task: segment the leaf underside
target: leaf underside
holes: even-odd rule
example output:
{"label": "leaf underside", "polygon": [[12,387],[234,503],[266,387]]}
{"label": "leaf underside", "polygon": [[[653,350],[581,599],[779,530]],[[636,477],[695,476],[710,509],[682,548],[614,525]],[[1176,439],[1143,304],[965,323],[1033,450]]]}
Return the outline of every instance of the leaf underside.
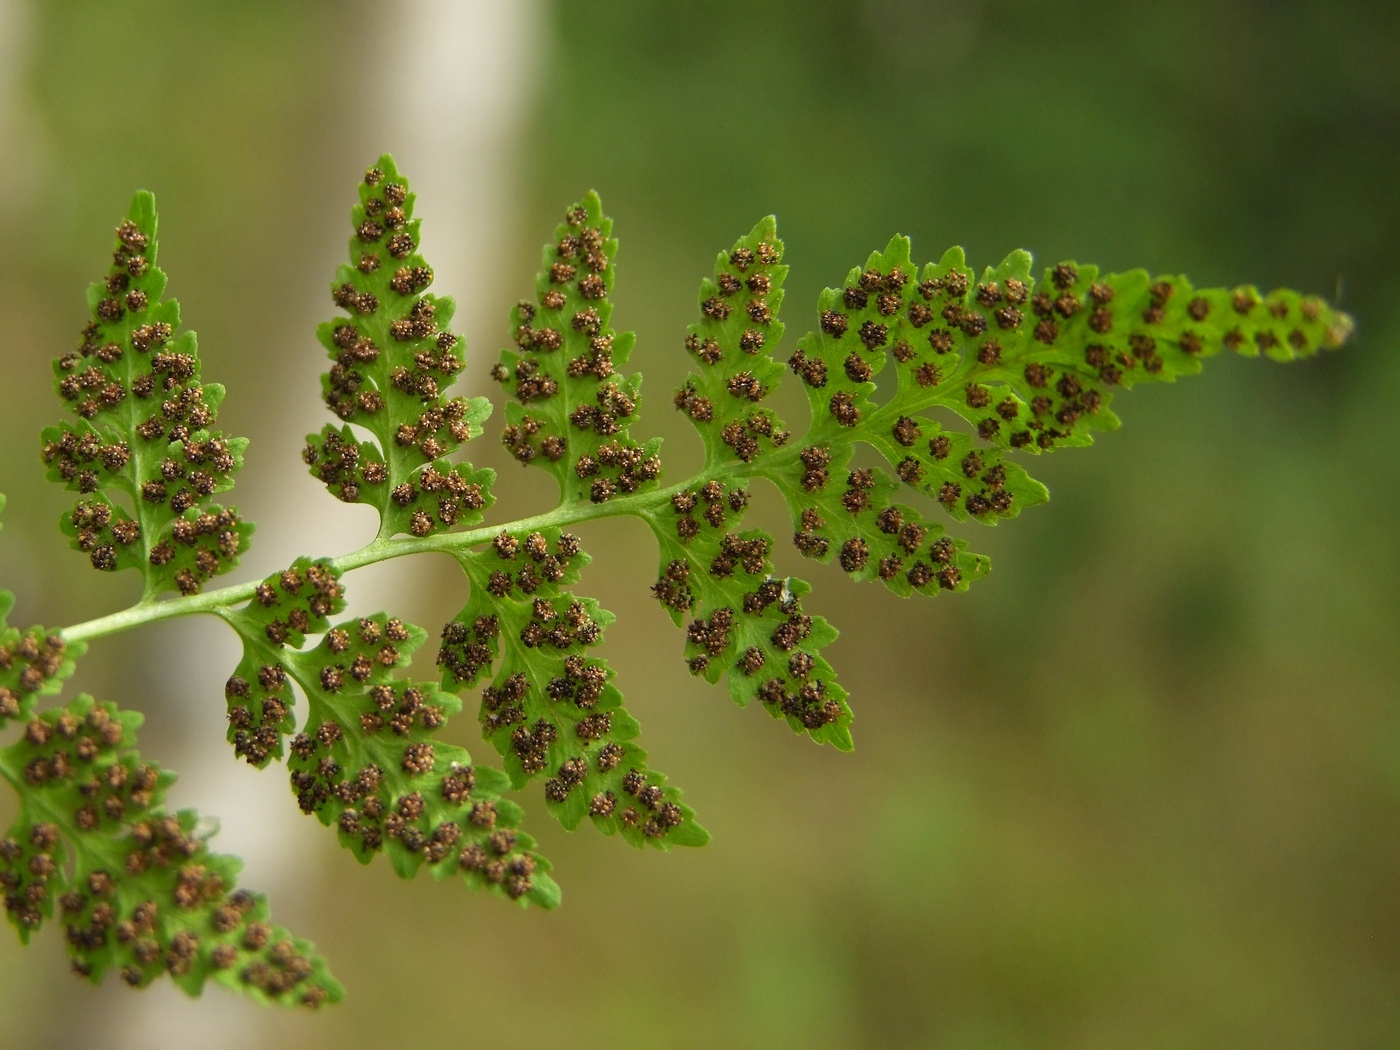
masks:
{"label": "leaf underside", "polygon": [[[512,309],[509,345],[491,372],[509,395],[501,438],[513,458],[558,482],[558,505],[533,523],[482,529],[496,474],[455,458],[492,413],[488,399],[448,393],[466,363],[450,297],[435,296],[409,185],[387,154],[365,173],[351,217],[350,254],[331,287],[340,315],[317,329],[331,362],[320,391],[336,422],[307,438],[302,459],[332,496],[379,512],[378,545],[405,535],[453,555],[468,585],[463,609],[440,630],[436,681],[416,681],[407,670],[428,632],[383,613],[344,621],[344,584],[331,561],[303,558],[260,583],[245,606],[215,610],[240,636],[244,653],[226,686],[231,746],[255,767],[285,759],[296,800],[364,864],[382,852],[401,877],[428,871],[524,904],[556,907],[560,893],[508,793],[540,780],[546,809],[568,830],[584,822],[639,847],[702,846],[710,837],[666,777],[652,769],[601,643],[614,617],[578,590],[589,559],[567,523],[624,513],[643,519],[656,536],[661,561],[652,593],[682,632],[689,671],[816,740],[850,750],[852,707],[824,654],[838,631],[807,608],[811,586],[782,570],[775,537],[743,526],[754,477],[772,482],[790,510],[796,552],[907,597],[965,590],[991,567],[963,538],[969,524],[993,525],[1049,498],[1026,468],[1032,458],[1117,428],[1116,390],[1193,374],[1221,351],[1288,362],[1343,345],[1353,323],[1319,299],[1284,290],[1194,289],[1187,280],[1062,263],[1035,275],[1024,251],[977,275],[955,247],[935,263],[915,264],[908,238],[896,237],[819,297],[815,328],[781,355],[784,247],[770,216],[718,256],[682,343],[694,369],[670,400],[697,428],[707,456],[699,474],[663,489],[660,440],[633,438],[642,403],[640,374],[624,372],[637,339],[611,327],[618,246],[596,193],[569,209],[544,252],[533,295]],[[343,992],[310,946],[269,923],[263,898],[233,888],[238,861],[212,853],[196,815],[162,808],[171,775],[139,758],[132,735],[141,718],[86,696],[36,714],[39,697],[57,693],[84,649],[40,628],[8,628],[12,596],[0,591],[0,725],[24,724],[23,736],[0,753],[0,769],[21,794],[20,816],[0,845],[0,886],[22,939],[61,909],[76,970],[98,981],[111,968],[139,987],[164,971],[191,994],[211,978],[268,1003],[337,1001]],[[245,551],[252,525],[209,500],[232,485],[246,442],[213,430],[223,388],[201,384],[196,347],[156,265],[154,200],[141,193],[119,229],[111,272],[88,292],[92,318],[77,349],[54,362],[58,391],[77,418],[43,432],[49,476],[80,495],[62,528],[99,570],[139,569],[146,600],[170,590],[192,595]],[[479,687],[481,732],[505,768],[484,766],[439,736],[467,689]],[[805,387],[811,419],[790,428],[766,404],[788,371]]]}
{"label": "leaf underside", "polygon": [[197,594],[208,580],[233,568],[248,545],[252,529],[235,510],[211,502],[212,497],[231,488],[248,441],[214,429],[224,387],[203,383],[195,332],[181,331],[178,302],[162,299],[167,277],[156,264],[156,210],[151,193],[137,193],[126,220],[118,226],[112,264],[105,279],[88,287],[89,321],[81,332],[78,347],[53,361],[56,391],[77,418],[42,431],[42,454],[50,478],[80,495],[61,521],[62,530],[98,571],[136,568],[143,578],[143,595],[147,600],[169,590]]}
{"label": "leaf underside", "polygon": [[[533,851],[534,839],[518,829],[523,811],[502,795],[511,785],[502,771],[473,765],[466,750],[435,739],[450,717],[461,709],[459,699],[433,682],[416,682],[395,676],[427,638],[424,630],[381,613],[332,625],[329,617],[344,610],[343,587],[328,563],[299,559],[292,567],[263,581],[246,607],[223,615],[244,642],[244,657],[226,686],[231,740],[238,754],[258,766],[282,755],[284,737],[292,728],[293,684],[309,702],[303,729],[289,742],[291,783],[302,810],[337,828],[339,842],[365,864],[382,851],[400,876],[410,878],[426,865],[437,880],[459,873],[473,888],[487,888],[517,900],[553,908],[559,901],[558,887],[548,875],[550,863]],[[307,634],[322,635],[318,644],[307,646]]]}
{"label": "leaf underside", "polygon": [[[1111,404],[1116,389],[1195,374],[1204,359],[1224,351],[1288,362],[1343,345],[1353,322],[1318,299],[1282,289],[1262,296],[1254,287],[1196,290],[1183,276],[1153,277],[1140,270],[1115,275],[1067,262],[1033,275],[1031,256],[1019,250],[978,277],[955,247],[935,263],[915,264],[908,238],[896,237],[819,298],[816,325],[782,361],[774,352],[783,334],[783,245],[770,216],[720,256],[698,293],[699,318],[683,339],[695,369],[673,396],[673,405],[693,422],[706,448],[706,467],[694,478],[662,490],[658,445],[629,437],[641,407],[640,376],[618,374],[636,340],[609,327],[617,245],[594,193],[567,211],[544,255],[535,294],[511,312],[512,341],[493,373],[512,396],[502,440],[520,462],[548,470],[560,482],[562,511],[593,504],[593,515],[632,513],[650,524],[662,554],[654,595],[685,634],[685,657],[692,673],[716,684],[723,677],[736,703],[753,700],[815,740],[850,748],[851,707],[821,651],[837,637],[830,623],[803,610],[808,584],[774,569],[774,537],[742,527],[752,477],[765,478],[779,489],[793,518],[792,544],[805,558],[836,562],[855,580],[878,580],[900,597],[964,590],[991,569],[959,533],[967,523],[993,525],[1049,498],[1024,465],[1037,454],[1091,444],[1094,432],[1119,426]],[[764,404],[789,370],[809,395],[810,422],[799,436]],[[459,633],[492,602],[480,598],[451,628]],[[862,443],[878,455],[856,459]]]}
{"label": "leaf underside", "polygon": [[7,916],[23,940],[60,913],[74,970],[97,984],[112,969],[129,985],[141,988],[164,973],[188,994],[198,994],[209,978],[264,1003],[318,1005],[339,1000],[344,992],[311,945],[269,922],[266,899],[235,887],[239,860],[209,851],[209,830],[193,811],[168,812],[162,803],[174,775],[142,759],[134,744],[141,716],[84,695],[35,715],[35,697],[56,692],[83,649],[37,627],[21,632],[6,625],[11,596],[0,591],[0,706],[9,718],[25,722],[21,737],[0,752],[0,773],[19,791],[19,814],[0,842],[0,884]]}
{"label": "leaf underside", "polygon": [[[501,439],[514,458],[555,478],[560,497],[547,522],[632,513],[652,527],[662,556],[653,594],[685,634],[684,654],[691,671],[821,742],[851,748],[851,706],[823,652],[838,636],[834,626],[805,608],[810,585],[777,569],[774,537],[742,526],[755,476],[774,482],[790,508],[797,551],[905,596],[964,590],[991,568],[951,526],[996,523],[1048,498],[1021,460],[1055,448],[1088,444],[1093,430],[1114,428],[1111,388],[1190,374],[1221,348],[1291,360],[1343,342],[1350,322],[1321,303],[1289,292],[1194,291],[1183,278],[1152,279],[1140,271],[1117,276],[1065,263],[1033,278],[1029,254],[1017,251],[978,280],[956,248],[937,263],[916,267],[901,236],[820,297],[817,327],[782,361],[783,245],[770,217],[720,255],[698,294],[699,316],[683,340],[696,369],[671,399],[701,433],[707,464],[693,479],[662,489],[660,442],[632,437],[642,406],[641,375],[626,371],[636,338],[611,326],[618,245],[596,193],[569,208],[544,252],[533,295],[511,311],[510,341],[491,373],[509,393]],[[709,839],[673,786],[649,766],[611,668],[595,653],[613,617],[577,589],[588,558],[575,535],[546,523],[534,529],[506,526],[491,541],[449,546],[466,577],[469,598],[441,632],[437,660],[446,694],[480,686],[481,732],[503,758],[512,789],[542,780],[546,807],[567,829],[584,822],[638,845],[696,845]],[[338,499],[375,505],[384,537],[405,533],[424,538],[480,525],[495,475],[446,458],[477,434],[490,409],[484,398],[449,398],[446,389],[464,365],[463,342],[450,332],[452,300],[426,294],[434,275],[419,251],[421,231],[407,183],[387,155],[368,171],[352,214],[351,252],[331,291],[344,316],[318,329],[334,365],[323,377],[323,399],[342,423],[308,439],[306,463]],[[245,706],[230,739],[254,763],[278,754],[290,723],[290,693],[277,684]],[[800,437],[764,404],[789,369],[807,388],[812,419]],[[371,734],[352,713],[313,700],[311,718],[359,756]],[[293,760],[304,804],[328,819],[342,819],[315,799],[310,756]],[[253,683],[264,654],[254,652],[251,626],[239,682]],[[873,447],[879,467],[856,461],[860,443]]]}
{"label": "leaf underside", "polygon": [[[493,471],[450,462],[445,458],[479,434],[492,409],[487,398],[448,397],[445,392],[464,368],[464,341],[449,330],[456,305],[451,298],[426,294],[434,273],[420,252],[421,222],[413,217],[415,197],[387,154],[365,174],[353,212],[349,262],[338,268],[331,299],[346,315],[318,326],[317,336],[334,364],[322,377],[322,400],[343,425],[308,436],[303,458],[314,475],[342,502],[371,504],[380,514],[382,537],[405,533],[425,537],[450,528],[478,524],[492,500]],[[371,435],[359,439],[350,423]]]}

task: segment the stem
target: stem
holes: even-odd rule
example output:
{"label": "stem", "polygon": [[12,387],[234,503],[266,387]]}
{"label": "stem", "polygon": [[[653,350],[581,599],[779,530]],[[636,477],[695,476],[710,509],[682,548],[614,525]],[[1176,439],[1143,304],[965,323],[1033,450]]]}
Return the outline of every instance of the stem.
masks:
{"label": "stem", "polygon": [[[456,553],[490,542],[504,527],[512,531],[530,531],[626,514],[641,516],[654,505],[668,501],[675,493],[702,485],[713,478],[749,476],[760,473],[756,465],[731,463],[717,465],[684,482],[665,488],[616,498],[602,504],[578,503],[565,505],[543,514],[500,525],[485,526],[472,530],[426,537],[378,538],[360,549],[331,560],[331,568],[339,574],[398,557],[425,552]],[[143,600],[124,610],[65,628],[58,633],[67,641],[85,641],[114,634],[160,620],[202,613],[212,613],[252,599],[259,580],[161,601]],[[763,464],[764,473],[777,464],[771,462]],[[796,453],[787,451],[784,458]]]}

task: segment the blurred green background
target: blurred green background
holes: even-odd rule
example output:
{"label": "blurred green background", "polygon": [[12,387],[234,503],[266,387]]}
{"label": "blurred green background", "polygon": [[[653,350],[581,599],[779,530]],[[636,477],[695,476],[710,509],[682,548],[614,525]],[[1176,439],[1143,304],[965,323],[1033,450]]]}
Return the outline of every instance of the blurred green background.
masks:
{"label": "blurred green background", "polygon": [[[66,497],[42,479],[36,433],[60,416],[47,362],[70,346],[132,190],[150,187],[162,204],[162,262],[202,345],[206,378],[230,387],[222,425],[253,440],[235,499],[261,529],[239,578],[265,574],[298,553],[339,554],[365,540],[368,524],[300,472],[299,436],[322,425],[313,324],[333,312],[326,289],[343,249],[355,177],[384,148],[415,181],[439,288],[463,301],[476,391],[561,209],[591,186],[600,191],[622,241],[615,324],[637,330],[650,401],[634,435],[665,435],[671,478],[699,463],[698,445],[666,402],[688,365],[679,342],[715,253],[765,213],[777,213],[792,267],[786,316],[794,336],[811,324],[816,294],[899,230],[926,259],[959,242],[979,267],[1023,246],[1045,263],[1064,258],[1338,296],[1360,326],[1345,352],[1294,366],[1216,359],[1199,379],[1122,398],[1123,431],[1036,464],[1053,502],[973,539],[996,571],[965,596],[907,603],[790,555],[844,635],[831,651],[857,710],[855,754],[820,749],[686,674],[676,633],[648,596],[655,558],[641,525],[608,522],[583,532],[595,560],[582,585],[620,616],[605,645],[656,765],[681,784],[715,839],[705,850],[643,855],[589,832],[561,833],[531,791],[526,807],[566,893],[558,913],[521,912],[450,885],[398,883],[382,863],[363,870],[296,809],[279,772],[239,767],[223,742],[220,685],[237,656],[214,622],[163,626],[95,644],[78,685],[148,713],[143,747],[185,774],[173,797],[225,818],[221,846],[248,856],[247,883],[271,891],[275,914],[326,951],[351,998],[321,1015],[265,1013],[216,989],[192,1005],[172,990],[91,989],[67,974],[57,927],[27,951],[0,935],[0,1019],[7,1047],[356,1047],[400,1044],[713,1048],[1395,1047],[1400,1044],[1400,547],[1394,540],[1400,501],[1400,8],[1389,0],[1178,0],[1170,4],[879,0],[641,3],[0,0],[0,488],[11,496],[0,544],[0,582],[19,593],[18,622],[74,623],[134,599],[131,580],[96,577],[53,527]],[[462,603],[461,587],[433,562],[351,578],[351,596],[436,626]],[[505,460],[491,430],[468,454],[501,470],[501,514],[544,508],[549,486]],[[486,756],[468,717],[451,732]],[[756,518],[786,532],[776,505]]]}

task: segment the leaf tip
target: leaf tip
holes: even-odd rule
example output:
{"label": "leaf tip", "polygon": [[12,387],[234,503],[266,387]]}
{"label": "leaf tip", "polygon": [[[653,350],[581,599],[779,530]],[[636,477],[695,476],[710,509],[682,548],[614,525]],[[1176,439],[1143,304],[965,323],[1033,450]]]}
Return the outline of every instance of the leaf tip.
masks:
{"label": "leaf tip", "polygon": [[128,219],[150,235],[154,234],[157,213],[154,194],[147,190],[138,190],[134,196],[128,214]]}

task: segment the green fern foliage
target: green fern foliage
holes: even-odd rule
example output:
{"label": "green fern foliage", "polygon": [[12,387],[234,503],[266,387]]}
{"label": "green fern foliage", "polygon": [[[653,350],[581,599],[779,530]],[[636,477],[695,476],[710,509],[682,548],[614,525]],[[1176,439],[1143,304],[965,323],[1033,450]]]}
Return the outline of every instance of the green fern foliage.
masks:
{"label": "green fern foliage", "polygon": [[[843,567],[859,578],[880,577],[895,591],[956,589],[961,578],[985,571],[980,559],[969,567],[923,547],[875,559],[879,533],[898,535],[891,522],[880,523],[893,491],[916,491],[932,498],[953,521],[993,524],[1049,497],[1015,457],[1092,443],[1092,431],[1115,429],[1120,421],[1110,408],[1114,388],[1196,374],[1203,359],[1225,350],[1289,361],[1345,342],[1351,322],[1319,301],[1282,290],[1263,297],[1253,288],[1197,291],[1182,277],[1150,278],[1145,271],[1100,275],[1096,269],[1064,262],[1034,278],[1029,253],[1015,252],[977,279],[957,248],[920,270],[911,263],[909,241],[897,238],[821,298],[819,330],[801,340],[790,364],[806,385],[814,422],[805,442],[812,460],[831,455],[826,481],[805,462],[786,470],[762,470],[782,487],[799,530],[809,509],[826,521],[797,543],[804,554],[822,559],[839,553]],[[828,482],[858,441],[874,448],[890,467],[869,486],[865,475],[849,474],[844,490]],[[887,396],[877,399],[877,381],[894,363]],[[943,529],[918,525],[937,545]]]}
{"label": "green fern foliage", "polygon": [[[898,236],[819,300],[817,329],[800,339],[787,363],[807,390],[812,422],[799,440],[763,406],[782,372],[772,353],[785,268],[771,218],[723,254],[700,292],[701,319],[684,342],[701,369],[677,391],[674,404],[696,424],[707,446],[709,482],[670,496],[675,518],[656,505],[646,512],[662,546],[663,570],[654,592],[677,620],[689,614],[687,655],[692,671],[714,681],[722,668],[739,703],[754,695],[815,737],[849,747],[849,710],[825,663],[811,651],[835,638],[827,624],[797,613],[768,630],[750,617],[769,606],[732,582],[745,550],[772,594],[794,601],[807,587],[760,564],[774,543],[768,535],[725,533],[727,511],[741,512],[747,495],[726,505],[723,486],[745,477],[765,477],[781,491],[793,516],[793,544],[804,557],[837,562],[854,580],[879,580],[900,596],[962,590],[991,569],[948,524],[993,524],[1049,497],[1017,458],[1092,442],[1092,433],[1119,425],[1110,405],[1114,388],[1196,374],[1203,359],[1223,351],[1288,361],[1344,344],[1352,321],[1315,298],[1280,290],[1263,297],[1253,287],[1196,291],[1183,277],[1151,278],[1143,270],[1115,276],[1064,262],[1034,278],[1029,253],[1016,252],[977,279],[958,248],[920,269],[911,260],[909,240]],[[877,452],[885,467],[855,465],[860,443]],[[932,497],[922,508],[900,501]]]}
{"label": "green fern foliage", "polygon": [[545,247],[534,300],[523,300],[511,313],[511,330],[516,348],[504,350],[494,373],[516,399],[507,408],[503,441],[518,461],[543,467],[559,480],[562,501],[603,504],[614,497],[651,489],[660,473],[659,440],[637,445],[627,431],[639,413],[641,376],[620,374],[635,344],[635,333],[614,331],[609,325],[618,241],[610,237],[613,222],[603,214],[597,193],[591,193],[568,211],[555,232],[556,242]]}
{"label": "green fern foliage", "polygon": [[[221,613],[244,641],[244,657],[225,688],[230,707],[230,738],[239,754],[259,767],[282,753],[282,737],[292,728],[292,685],[308,699],[308,715],[290,745],[291,784],[302,810],[337,828],[341,844],[366,863],[384,851],[400,876],[412,877],[425,863],[438,879],[460,872],[473,888],[491,888],[521,902],[554,907],[560,898],[547,861],[533,851],[534,839],[518,829],[523,811],[501,796],[511,784],[501,770],[474,767],[466,750],[435,739],[450,717],[461,709],[460,699],[431,682],[410,682],[393,677],[427,638],[426,631],[381,613],[331,626],[328,617],[344,609],[343,588],[329,562],[303,559],[261,583],[246,608]],[[306,635],[321,634],[321,642],[307,649]]]}
{"label": "green fern foliage", "polygon": [[310,944],[269,923],[265,899],[235,887],[240,861],[208,850],[208,832],[192,810],[167,814],[161,803],[173,775],[141,759],[133,737],[142,717],[80,694],[70,704],[50,709],[29,720],[20,739],[0,752],[0,774],[20,792],[20,814],[0,842],[0,878],[8,918],[24,941],[56,913],[61,914],[75,971],[97,983],[112,969],[129,985],[140,987],[166,973],[187,993],[198,994],[208,978],[265,1002],[320,1004],[340,999],[344,992]]}
{"label": "green fern foliage", "polygon": [[373,440],[359,440],[349,426],[331,427],[308,437],[303,460],[336,497],[347,503],[367,502],[380,512],[382,537],[408,533],[421,538],[450,527],[478,524],[490,502],[494,471],[449,463],[445,458],[479,433],[492,408],[486,397],[450,397],[445,393],[464,367],[463,340],[449,329],[456,306],[451,298],[422,293],[433,281],[433,271],[421,254],[421,222],[413,217],[415,197],[387,154],[365,174],[353,212],[349,263],[339,267],[331,298],[345,315],[318,327],[318,337],[335,364],[322,378],[323,400],[340,420],[368,430]]}
{"label": "green fern foliage", "polygon": [[181,330],[178,302],[162,299],[167,277],[157,265],[156,214],[153,195],[138,192],[126,219],[117,228],[112,264],[105,279],[88,287],[89,321],[81,332],[78,347],[55,360],[56,389],[77,419],[42,431],[43,455],[50,477],[81,496],[61,523],[74,548],[87,553],[93,566],[103,572],[136,567],[142,574],[146,599],[169,590],[196,594],[209,579],[234,567],[253,529],[234,510],[209,503],[212,496],[231,488],[247,442],[213,430],[224,387],[202,383],[195,333]]}
{"label": "green fern foliage", "polygon": [[462,612],[444,628],[438,658],[447,688],[460,689],[494,673],[491,684],[482,690],[481,719],[484,733],[503,757],[514,788],[536,777],[545,777],[545,795],[549,811],[570,831],[587,816],[604,835],[618,833],[635,846],[703,845],[710,838],[664,776],[647,769],[645,752],[634,742],[641,728],[625,709],[606,662],[589,655],[615,618],[594,601],[562,588],[576,582],[589,559],[574,535],[549,529],[516,536],[503,530],[486,551],[465,552],[458,557],[471,585],[471,599]]}
{"label": "green fern foliage", "polygon": [[[703,845],[710,837],[669,779],[652,767],[603,646],[614,619],[582,586],[589,560],[573,525],[628,514],[650,526],[661,556],[652,594],[679,629],[688,670],[820,743],[851,749],[851,700],[826,657],[838,631],[811,607],[811,586],[789,571],[793,551],[743,520],[767,480],[789,508],[795,552],[907,597],[963,591],[991,570],[967,536],[1048,499],[1027,468],[1037,457],[1118,427],[1113,397],[1137,383],[1175,381],[1222,351],[1288,362],[1343,345],[1353,322],[1318,299],[1283,290],[1196,289],[1185,279],[1059,263],[1037,275],[1024,251],[977,275],[957,248],[922,266],[899,236],[819,297],[811,331],[784,349],[784,245],[770,216],[718,255],[680,345],[693,368],[671,400],[699,432],[706,458],[698,473],[663,487],[660,441],[632,434],[640,426],[641,374],[626,372],[637,338],[612,326],[619,243],[595,193],[567,209],[544,253],[532,295],[516,304],[493,376],[508,393],[500,439],[518,463],[547,471],[559,484],[556,504],[531,518],[485,525],[497,477],[459,458],[491,414],[488,398],[452,392],[466,361],[450,298],[436,295],[409,184],[387,154],[364,174],[352,212],[349,256],[330,287],[339,315],[316,330],[330,361],[320,396],[337,421],[308,437],[302,459],[335,498],[378,510],[378,534],[365,548],[336,558],[307,556],[257,582],[205,589],[246,550],[251,526],[211,499],[231,486],[247,442],[214,429],[223,388],[201,382],[198,355],[157,265],[154,199],[142,192],[120,227],[109,275],[91,289],[80,347],[55,361],[58,391],[75,418],[42,434],[47,473],[79,496],[61,527],[98,570],[139,569],[145,586],[136,606],[62,631],[8,627],[14,596],[0,590],[0,771],[19,796],[19,817],[0,843],[0,890],[22,939],[60,915],[76,971],[96,981],[112,970],[137,987],[164,973],[191,994],[211,979],[266,1003],[320,1005],[344,994],[309,944],[270,924],[264,899],[235,887],[238,861],[209,851],[207,827],[191,812],[164,809],[170,775],[134,750],[139,715],[85,696],[53,703],[90,640],[169,616],[212,612],[237,633],[243,652],[225,687],[229,744],[255,768],[285,761],[295,801],[363,864],[383,854],[399,877],[428,873],[527,906],[556,907],[561,895],[512,795],[538,782],[544,808],[569,831],[585,822],[640,849]],[[345,575],[356,568],[419,551],[449,554],[462,571],[462,610],[441,628],[432,681],[415,662],[429,632],[384,612],[346,618]],[[476,760],[442,732],[477,689],[477,722],[500,767]],[[772,412],[771,397],[790,371],[807,393],[808,420],[791,426]]]}

